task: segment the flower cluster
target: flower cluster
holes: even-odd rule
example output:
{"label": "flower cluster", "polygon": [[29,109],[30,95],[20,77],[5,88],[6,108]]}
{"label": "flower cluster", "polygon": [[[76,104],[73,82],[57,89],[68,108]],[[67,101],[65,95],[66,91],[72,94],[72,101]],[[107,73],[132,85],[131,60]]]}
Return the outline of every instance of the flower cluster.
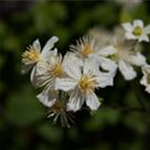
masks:
{"label": "flower cluster", "polygon": [[69,126],[69,122],[72,118],[72,113],[76,112],[82,109],[83,106],[88,107],[92,111],[96,111],[100,107],[101,103],[100,98],[96,95],[95,91],[101,88],[114,85],[114,79],[118,69],[125,80],[131,80],[135,78],[137,74],[134,68],[136,66],[141,68],[144,75],[140,82],[142,84],[146,87],[146,91],[150,93],[150,65],[147,64],[145,56],[141,54],[141,49],[140,42],[144,41],[149,42],[148,34],[150,33],[150,25],[144,27],[142,20],[134,20],[133,23],[125,23],[121,26],[117,28],[111,33],[101,29],[96,28],[89,31],[88,34],[76,41],[75,45],[70,45],[70,50],[63,56],[54,45],[59,40],[58,37],[54,36],[48,40],[43,49],[41,48],[40,43],[38,39],[34,41],[32,45],[28,47],[26,51],[22,55],[22,59],[23,67],[22,72],[24,73],[31,69],[32,69],[31,73],[30,78],[32,85],[36,88],[42,89],[41,93],[36,96],[39,101],[45,106],[49,109],[49,117],[53,117],[54,122],[60,121],[63,126]]}

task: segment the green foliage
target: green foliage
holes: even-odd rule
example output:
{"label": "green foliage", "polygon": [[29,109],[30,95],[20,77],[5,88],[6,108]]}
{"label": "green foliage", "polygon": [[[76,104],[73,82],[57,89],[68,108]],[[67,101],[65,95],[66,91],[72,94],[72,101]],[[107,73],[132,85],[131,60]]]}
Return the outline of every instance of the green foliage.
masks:
{"label": "green foliage", "polygon": [[27,86],[25,86],[19,93],[12,95],[10,99],[7,101],[5,109],[6,110],[5,115],[5,116],[9,121],[15,125],[22,127],[27,126],[33,125],[32,124],[37,122],[44,117],[45,117],[43,113],[44,112],[42,108],[35,97],[35,94],[34,94],[32,89]]}
{"label": "green foliage", "polygon": [[[34,89],[30,87],[29,77],[29,73],[26,75],[21,75],[21,55],[28,45],[32,43],[35,39],[39,38],[42,46],[53,35],[59,36],[60,40],[57,44],[58,50],[64,54],[69,48],[69,44],[75,43],[76,38],[79,38],[86,34],[88,30],[96,26],[103,27],[111,30],[117,25],[123,22],[138,18],[144,20],[145,24],[149,23],[150,17],[149,11],[150,9],[147,2],[144,2],[134,8],[128,9],[114,2],[106,1],[101,2],[95,1],[67,1],[44,1],[18,1],[14,2],[4,1],[6,2],[0,1],[0,150],[58,150],[63,149],[76,150],[74,149],[83,150],[146,150],[150,149],[149,142],[150,134],[149,130],[150,126],[149,112],[150,108],[149,96],[139,90],[142,90],[139,84],[131,85],[125,82],[119,74],[115,80],[115,86],[113,87],[100,90],[101,95],[104,99],[101,106],[98,111],[91,115],[90,113],[83,110],[75,115],[75,122],[70,129],[63,128],[60,126],[56,125],[46,117],[47,113],[43,106],[39,102],[36,98],[36,93],[34,93]],[[143,45],[143,51],[150,62],[150,45]],[[144,111],[139,100],[139,95],[146,107]],[[139,81],[141,76],[137,77]]]}

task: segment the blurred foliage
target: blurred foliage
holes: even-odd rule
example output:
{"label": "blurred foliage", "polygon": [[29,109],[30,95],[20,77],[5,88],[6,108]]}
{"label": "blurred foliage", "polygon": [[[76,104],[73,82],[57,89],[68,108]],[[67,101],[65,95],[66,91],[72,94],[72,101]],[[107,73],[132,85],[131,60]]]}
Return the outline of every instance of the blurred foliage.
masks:
{"label": "blurred foliage", "polygon": [[[76,38],[79,38],[86,34],[88,30],[96,26],[99,26],[110,30],[122,22],[129,21],[136,18],[143,19],[146,24],[150,22],[150,9],[148,2],[144,2],[134,7],[124,6],[116,2],[106,1],[85,1],[71,1],[44,1],[0,1],[0,150],[61,150],[59,149],[79,150],[146,150],[150,149],[149,139],[150,137],[150,123],[149,114],[150,106],[149,95],[144,92],[144,88],[137,83],[141,77],[140,73],[136,80],[134,80],[135,84],[130,82],[125,82],[120,74],[116,75],[114,87],[109,87],[96,92],[105,99],[98,111],[91,115],[87,110],[82,110],[75,115],[76,121],[71,127],[70,129],[62,128],[54,123],[46,117],[47,113],[43,106],[38,101],[35,96],[36,94],[30,85],[29,78],[29,74],[23,76],[20,74],[21,66],[21,54],[29,44],[37,38],[39,38],[42,45],[52,36],[55,35],[59,37],[60,41],[56,44],[61,53],[65,53],[69,48],[69,44],[75,43]],[[147,62],[150,62],[150,44],[143,44],[144,49],[144,53],[147,57]],[[141,100],[143,104],[141,106]]]}

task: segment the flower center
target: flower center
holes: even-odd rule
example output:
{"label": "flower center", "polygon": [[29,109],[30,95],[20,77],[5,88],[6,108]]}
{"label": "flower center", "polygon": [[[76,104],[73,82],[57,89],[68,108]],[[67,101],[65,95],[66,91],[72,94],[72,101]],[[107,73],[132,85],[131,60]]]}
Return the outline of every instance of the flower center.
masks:
{"label": "flower center", "polygon": [[136,36],[138,36],[142,35],[143,31],[141,27],[137,26],[136,26],[133,31],[132,33]]}
{"label": "flower center", "polygon": [[88,57],[90,53],[91,55],[93,53],[93,51],[87,43],[84,47],[82,52],[85,57]]}
{"label": "flower center", "polygon": [[29,49],[23,53],[22,56],[23,57],[22,61],[23,63],[28,65],[29,64],[37,63],[40,59],[40,53],[37,52],[31,48],[27,48]]}
{"label": "flower center", "polygon": [[56,63],[55,67],[53,69],[53,76],[56,77],[61,77],[63,74],[62,64],[60,63]]}
{"label": "flower center", "polygon": [[57,100],[51,108],[54,113],[58,113],[67,107],[65,105],[63,102]]}
{"label": "flower center", "polygon": [[89,77],[86,75],[82,77],[79,82],[79,86],[78,84],[80,90],[83,92],[91,90],[94,90],[96,81],[95,80],[94,78],[90,77]]}

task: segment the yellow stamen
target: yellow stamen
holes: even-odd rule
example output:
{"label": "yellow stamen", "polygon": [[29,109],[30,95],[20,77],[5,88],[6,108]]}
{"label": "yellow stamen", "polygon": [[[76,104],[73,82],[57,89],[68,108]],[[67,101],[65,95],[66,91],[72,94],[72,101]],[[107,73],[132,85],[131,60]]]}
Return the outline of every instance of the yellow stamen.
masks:
{"label": "yellow stamen", "polygon": [[95,80],[94,78],[90,77],[89,77],[86,75],[82,77],[79,82],[79,86],[78,84],[80,90],[83,92],[86,92],[84,91],[88,92],[90,90],[94,90],[96,81]]}
{"label": "yellow stamen", "polygon": [[142,35],[143,31],[143,29],[141,27],[137,26],[136,26],[133,31],[132,33],[136,36],[138,36]]}
{"label": "yellow stamen", "polygon": [[83,49],[82,52],[85,57],[88,57],[90,53],[91,55],[93,53],[93,51],[89,45],[87,44],[86,44]]}
{"label": "yellow stamen", "polygon": [[32,49],[32,46],[31,48],[27,48],[29,49],[22,54],[23,60],[22,58],[23,63],[28,64],[32,64],[38,62],[40,59],[40,53],[39,53]]}
{"label": "yellow stamen", "polygon": [[51,109],[54,113],[58,113],[64,109],[65,109],[66,106],[65,105],[63,102],[57,100],[51,108]]}
{"label": "yellow stamen", "polygon": [[52,73],[53,71],[53,76],[56,77],[61,77],[63,74],[62,64],[60,63],[56,63],[55,68],[54,66]]}

